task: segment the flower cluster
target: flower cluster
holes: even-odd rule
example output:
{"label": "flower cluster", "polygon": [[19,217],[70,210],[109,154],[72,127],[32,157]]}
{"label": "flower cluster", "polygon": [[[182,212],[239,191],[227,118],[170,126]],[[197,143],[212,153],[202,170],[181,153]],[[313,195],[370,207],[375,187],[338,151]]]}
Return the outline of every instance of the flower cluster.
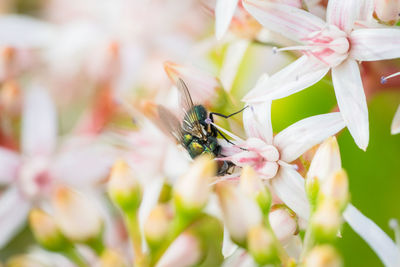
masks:
{"label": "flower cluster", "polygon": [[[341,252],[341,239],[348,239],[346,224],[369,245],[385,266],[400,266],[400,229],[395,218],[389,221],[395,235],[394,241],[376,224],[360,212],[352,203],[362,206],[350,196],[352,181],[357,174],[346,162],[352,155],[347,148],[363,155],[376,152],[371,102],[377,94],[391,88],[390,100],[384,103],[392,113],[398,107],[390,128],[392,135],[400,133],[400,107],[398,103],[400,43],[400,0],[218,0],[214,1],[64,0],[41,1],[5,0],[0,8],[0,266],[99,266],[103,267],[236,266],[344,266],[348,259]],[[281,102],[308,88],[295,104],[323,107],[312,114],[293,112],[291,106],[276,108]],[[330,107],[323,98],[334,91]],[[279,115],[289,110],[294,115],[289,119]],[[347,130],[350,142],[342,142]],[[306,93],[318,91],[318,98]]]}

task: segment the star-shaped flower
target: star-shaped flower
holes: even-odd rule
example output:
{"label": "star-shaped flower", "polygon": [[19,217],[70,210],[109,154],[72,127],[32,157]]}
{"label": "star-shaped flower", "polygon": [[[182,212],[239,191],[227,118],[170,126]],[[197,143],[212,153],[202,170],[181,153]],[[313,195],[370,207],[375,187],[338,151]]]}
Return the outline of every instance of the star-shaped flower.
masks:
{"label": "star-shaped flower", "polygon": [[396,58],[400,56],[400,31],[399,27],[362,28],[356,29],[356,20],[366,20],[372,17],[373,2],[369,0],[362,1],[352,0],[330,0],[327,9],[326,22],[314,15],[304,10],[284,5],[255,0],[244,0],[243,3],[248,12],[252,15],[264,26],[279,33],[292,40],[301,43],[301,45],[282,49],[283,50],[301,50],[304,55],[288,66],[275,74],[271,78],[260,84],[245,96],[244,101],[251,103],[262,102],[282,98],[300,91],[314,84],[323,78],[330,69],[332,73],[332,79],[340,111],[347,126],[357,145],[364,150],[367,148],[369,140],[369,125],[367,104],[357,61],[372,61]]}
{"label": "star-shaped flower", "polygon": [[24,100],[21,133],[21,153],[0,147],[0,184],[7,187],[0,195],[0,247],[4,246],[24,224],[25,220],[32,205],[39,205],[48,197],[54,186],[60,183],[78,186],[82,189],[106,176],[115,156],[115,151],[106,146],[81,138],[72,138],[59,147],[57,140],[57,119],[55,106],[46,91],[40,86],[34,86],[28,88]]}
{"label": "star-shaped flower", "polygon": [[269,179],[272,190],[281,200],[302,218],[307,220],[309,215],[309,206],[304,187],[304,179],[291,163],[312,147],[320,143],[328,137],[335,134],[345,127],[344,121],[338,112],[314,116],[302,120],[290,126],[273,136],[273,131],[271,123],[270,114],[271,102],[265,102],[265,103],[253,105],[246,109],[243,114],[243,122],[247,137],[244,141],[219,127],[218,128],[236,139],[237,143],[242,149],[232,148],[231,144],[225,145],[222,154],[227,155],[223,159],[232,161],[235,165],[240,166],[251,165],[262,179]]}

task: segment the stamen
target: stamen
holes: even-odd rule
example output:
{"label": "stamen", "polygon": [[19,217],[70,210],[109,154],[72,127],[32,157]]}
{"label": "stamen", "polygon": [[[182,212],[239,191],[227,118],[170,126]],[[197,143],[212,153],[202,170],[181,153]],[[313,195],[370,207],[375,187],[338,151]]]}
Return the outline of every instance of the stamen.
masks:
{"label": "stamen", "polygon": [[219,126],[212,122],[210,122],[210,124],[217,128],[219,130],[226,134],[237,141],[242,142],[244,142],[244,140],[230,132]]}
{"label": "stamen", "polygon": [[387,81],[389,79],[400,75],[400,72],[396,72],[398,73],[394,73],[385,77],[386,76],[382,76],[381,79],[381,84],[385,84]]}

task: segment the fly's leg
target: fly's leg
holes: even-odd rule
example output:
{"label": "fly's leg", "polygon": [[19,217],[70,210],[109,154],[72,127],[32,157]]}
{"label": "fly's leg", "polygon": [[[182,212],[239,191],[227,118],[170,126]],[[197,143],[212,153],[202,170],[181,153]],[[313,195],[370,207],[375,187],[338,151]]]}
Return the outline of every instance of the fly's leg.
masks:
{"label": "fly's leg", "polygon": [[213,117],[213,115],[219,116],[224,118],[226,119],[230,118],[230,117],[235,115],[241,112],[250,106],[246,106],[240,110],[229,115],[226,115],[214,112],[211,112],[210,111],[209,116],[212,122],[214,122]]}

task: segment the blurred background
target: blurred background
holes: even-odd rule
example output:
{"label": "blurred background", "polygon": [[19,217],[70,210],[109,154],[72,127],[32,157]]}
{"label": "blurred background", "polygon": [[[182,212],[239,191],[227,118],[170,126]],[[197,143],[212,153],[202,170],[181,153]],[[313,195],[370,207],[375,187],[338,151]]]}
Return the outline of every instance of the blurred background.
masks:
{"label": "blurred background", "polygon": [[[297,54],[273,54],[271,46],[256,41],[245,26],[248,21],[239,19],[231,28],[231,33],[218,42],[214,36],[214,1],[192,0],[112,0],[0,0],[0,146],[16,151],[20,151],[22,108],[21,100],[25,90],[38,82],[46,88],[56,106],[59,131],[62,140],[71,135],[100,136],[107,131],[136,131],[136,124],[132,122],[132,115],[122,108],[125,100],[139,108],[145,109],[147,101],[161,99],[172,86],[165,69],[165,62],[168,61],[195,68],[219,78],[225,87],[229,87],[236,103],[251,88],[262,73],[272,74],[293,60]],[[343,165],[349,174],[351,202],[393,238],[393,233],[387,224],[390,218],[400,219],[400,135],[390,135],[390,125],[400,101],[400,78],[395,78],[384,84],[380,84],[380,77],[400,71],[400,60],[389,61],[362,63],[361,68],[364,86],[368,100],[370,124],[370,145],[365,153],[356,146],[347,129],[341,132],[338,137]],[[273,102],[272,116],[275,133],[303,118],[336,110],[336,100],[330,77],[328,76],[311,88],[286,98]],[[383,266],[374,252],[345,224],[338,246],[345,260],[345,266]],[[0,251],[0,261],[6,261],[9,257],[26,251],[35,242],[27,225]],[[229,69],[233,73],[227,76],[226,64],[233,66],[236,60],[229,61],[232,46],[236,46],[234,53],[242,53],[236,66]],[[270,34],[269,40],[280,42],[282,37]],[[237,107],[224,107],[233,110]],[[2,192],[7,190],[4,184]],[[0,220],[6,220],[4,214]]]}

